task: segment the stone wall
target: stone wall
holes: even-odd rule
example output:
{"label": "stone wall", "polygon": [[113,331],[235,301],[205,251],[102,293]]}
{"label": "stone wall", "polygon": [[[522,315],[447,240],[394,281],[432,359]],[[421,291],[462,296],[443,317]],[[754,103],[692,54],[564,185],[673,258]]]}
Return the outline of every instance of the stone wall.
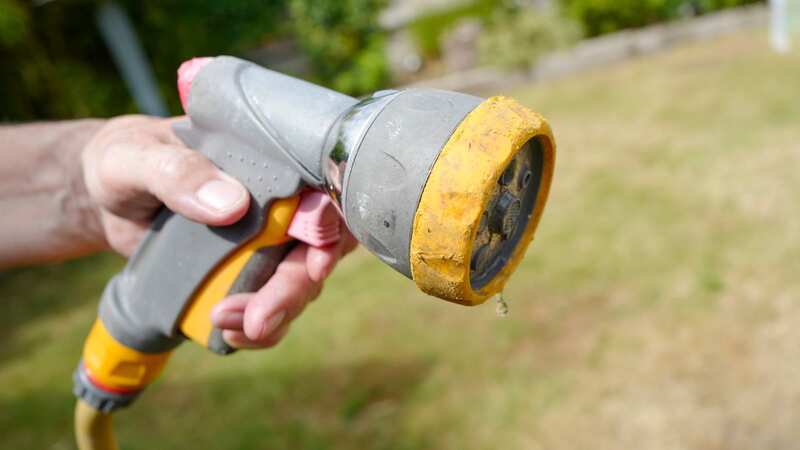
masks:
{"label": "stone wall", "polygon": [[655,25],[641,29],[624,31],[582,41],[572,48],[547,55],[539,60],[537,64],[526,71],[511,73],[491,67],[480,67],[414,83],[413,86],[422,86],[470,92],[476,92],[501,88],[507,88],[510,84],[555,78],[663,50],[682,43],[711,39],[719,36],[757,27],[766,27],[769,20],[769,11],[763,4],[732,9],[671,23]]}

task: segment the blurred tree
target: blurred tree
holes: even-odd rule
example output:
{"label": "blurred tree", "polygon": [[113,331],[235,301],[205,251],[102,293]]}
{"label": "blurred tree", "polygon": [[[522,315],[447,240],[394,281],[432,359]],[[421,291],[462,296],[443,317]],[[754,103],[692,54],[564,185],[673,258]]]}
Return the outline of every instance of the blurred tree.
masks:
{"label": "blurred tree", "polygon": [[[175,86],[175,71],[182,61],[197,55],[240,54],[272,39],[296,37],[312,58],[313,79],[351,93],[360,93],[376,88],[387,79],[380,34],[375,25],[380,0],[324,0],[303,2],[294,0],[239,0],[232,2],[213,0],[177,0],[151,1],[119,0],[129,14],[156,73],[160,89],[174,114],[181,112]],[[37,3],[26,0],[0,0],[0,120],[24,120],[116,115],[135,111],[135,107],[97,30],[94,17],[99,0],[61,0]]]}
{"label": "blurred tree", "polygon": [[482,22],[488,21],[497,10],[505,8],[505,3],[514,3],[501,0],[469,0],[455,4],[452,8],[437,10],[423,14],[412,21],[409,25],[409,29],[422,55],[428,58],[437,58],[441,56],[441,41],[443,36],[460,22],[466,19],[476,19]]}
{"label": "blurred tree", "polygon": [[553,11],[543,11],[512,5],[498,9],[487,23],[485,32],[481,34],[478,42],[481,60],[485,63],[513,69],[527,69],[543,55],[571,45],[581,38],[580,27],[573,21]]}
{"label": "blurred tree", "polygon": [[564,0],[567,12],[582,23],[586,33],[590,36],[594,36],[623,29],[642,26],[669,19],[677,15],[680,7],[684,0]]}
{"label": "blurred tree", "polygon": [[329,85],[339,91],[362,94],[372,90],[388,81],[388,69],[384,54],[384,42],[378,26],[377,13],[385,6],[386,0],[289,0],[291,15],[291,22],[294,33],[309,55],[315,74],[316,81]]}

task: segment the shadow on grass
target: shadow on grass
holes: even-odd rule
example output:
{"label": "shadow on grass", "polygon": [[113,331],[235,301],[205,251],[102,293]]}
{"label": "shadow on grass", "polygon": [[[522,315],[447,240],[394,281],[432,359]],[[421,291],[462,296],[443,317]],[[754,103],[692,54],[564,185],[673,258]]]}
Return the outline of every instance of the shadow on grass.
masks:
{"label": "shadow on grass", "polygon": [[[431,437],[412,432],[410,425],[411,410],[408,404],[429,372],[432,363],[419,360],[409,360],[402,362],[374,361],[301,369],[259,369],[188,383],[164,382],[150,388],[130,410],[122,411],[115,416],[115,427],[123,449],[177,449],[192,448],[215,449],[349,449],[358,448],[411,450],[431,447]],[[70,448],[72,439],[71,428],[73,400],[66,389],[55,392],[43,391],[15,396],[0,403],[3,413],[0,423],[3,440],[14,448]]]}
{"label": "shadow on grass", "polygon": [[[410,417],[409,403],[428,374],[432,364],[425,360],[374,361],[300,369],[266,370],[214,379],[201,383],[161,386],[144,404],[145,412],[131,411],[137,416],[125,432],[131,442],[136,442],[143,448],[179,448],[194,447],[212,449],[347,449],[360,448],[383,449],[411,449],[430,448],[428,436],[413,434],[409,427]],[[158,430],[163,439],[152,441],[141,434],[142,429]],[[177,411],[185,412],[194,407],[195,413],[176,424],[173,420]],[[146,410],[161,412],[164,416],[155,420]],[[177,428],[184,429],[186,433],[172,433]]]}
{"label": "shadow on grass", "polygon": [[0,272],[0,341],[4,343],[0,348],[0,362],[13,358],[23,352],[27,353],[41,343],[32,338],[21,338],[19,331],[34,321],[63,313],[71,309],[79,308],[98,301],[104,285],[125,264],[122,258],[109,253],[105,253],[62,263]]}

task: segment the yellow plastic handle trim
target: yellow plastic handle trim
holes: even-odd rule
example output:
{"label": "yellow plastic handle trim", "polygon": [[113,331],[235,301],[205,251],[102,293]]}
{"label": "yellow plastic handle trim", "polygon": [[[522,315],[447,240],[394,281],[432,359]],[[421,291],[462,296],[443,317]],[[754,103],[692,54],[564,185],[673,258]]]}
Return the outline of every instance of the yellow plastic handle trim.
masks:
{"label": "yellow plastic handle trim", "polygon": [[292,239],[286,233],[291,222],[300,200],[300,196],[294,196],[289,198],[276,200],[269,209],[265,227],[262,232],[234,252],[214,269],[195,292],[178,326],[183,334],[201,345],[208,346],[208,341],[213,328],[210,317],[213,306],[226,296],[241,272],[254,253],[260,249],[284,243]]}

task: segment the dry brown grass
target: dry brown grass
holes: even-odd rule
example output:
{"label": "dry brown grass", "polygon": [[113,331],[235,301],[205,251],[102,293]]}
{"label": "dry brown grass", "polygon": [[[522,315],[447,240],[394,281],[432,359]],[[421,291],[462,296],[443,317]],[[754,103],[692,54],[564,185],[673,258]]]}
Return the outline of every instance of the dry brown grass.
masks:
{"label": "dry brown grass", "polygon": [[[763,35],[750,34],[685,49],[525,91],[523,97],[550,116],[560,139],[558,178],[531,274],[544,279],[537,291],[566,294],[553,307],[567,309],[553,326],[558,339],[544,344],[554,349],[567,342],[565,351],[576,358],[568,395],[545,413],[520,422],[521,448],[590,449],[795,449],[800,441],[800,351],[800,202],[800,92],[798,56],[782,57],[770,54]],[[576,292],[595,297],[600,306],[571,297]],[[581,270],[563,278],[559,271],[580,264]]]}

